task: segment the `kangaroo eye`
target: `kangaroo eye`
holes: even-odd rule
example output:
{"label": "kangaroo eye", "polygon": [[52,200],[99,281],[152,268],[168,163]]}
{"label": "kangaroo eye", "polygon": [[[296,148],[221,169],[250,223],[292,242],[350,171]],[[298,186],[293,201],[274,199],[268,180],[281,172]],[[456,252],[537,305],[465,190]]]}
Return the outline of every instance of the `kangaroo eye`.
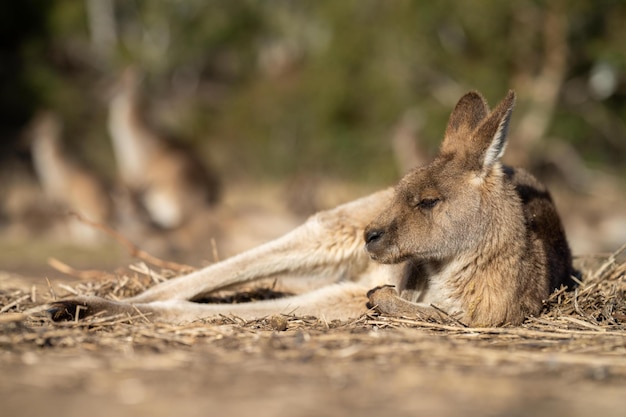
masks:
{"label": "kangaroo eye", "polygon": [[438,198],[426,198],[421,200],[417,203],[417,207],[421,208],[422,209],[431,209],[437,205],[437,203],[441,200]]}

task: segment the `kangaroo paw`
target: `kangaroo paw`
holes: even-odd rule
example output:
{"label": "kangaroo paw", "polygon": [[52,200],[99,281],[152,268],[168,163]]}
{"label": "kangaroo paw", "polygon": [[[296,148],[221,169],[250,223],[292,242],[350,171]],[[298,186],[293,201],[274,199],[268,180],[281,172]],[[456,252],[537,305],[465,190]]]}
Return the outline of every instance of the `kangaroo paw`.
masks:
{"label": "kangaroo paw", "polygon": [[376,287],[368,292],[369,304],[373,307],[380,313],[385,315],[426,318],[431,317],[436,313],[432,307],[416,304],[404,299],[400,298],[394,286],[386,286]]}
{"label": "kangaroo paw", "polygon": [[367,293],[369,301],[369,307],[374,308],[380,313],[387,314],[393,314],[395,302],[395,300],[398,296],[394,286],[387,285],[374,288]]}

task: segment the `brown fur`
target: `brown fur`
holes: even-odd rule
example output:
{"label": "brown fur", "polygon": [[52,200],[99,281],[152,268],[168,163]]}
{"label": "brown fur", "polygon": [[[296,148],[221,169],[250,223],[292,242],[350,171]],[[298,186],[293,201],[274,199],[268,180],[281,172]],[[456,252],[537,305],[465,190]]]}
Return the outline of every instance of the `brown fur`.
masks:
{"label": "brown fur", "polygon": [[464,321],[478,325],[519,324],[525,317],[538,313],[551,290],[569,282],[571,271],[571,258],[562,226],[548,192],[535,178],[525,171],[501,166],[498,161],[506,140],[506,131],[499,136],[498,131],[507,127],[515,96],[510,92],[502,103],[487,116],[485,100],[476,93],[469,93],[461,99],[451,116],[439,156],[428,166],[414,170],[399,182],[393,203],[366,230],[367,248],[373,258],[381,262],[393,263],[408,260],[420,263],[429,273],[422,279],[429,280],[431,275],[440,275],[448,304],[460,309]]}
{"label": "brown fur", "polygon": [[[405,176],[395,187],[314,215],[304,224],[281,238],[188,275],[160,284],[132,299],[116,302],[93,298],[77,298],[56,303],[52,309],[53,317],[59,319],[73,316],[77,306],[83,306],[89,315],[98,311],[134,314],[137,310],[152,315],[153,319],[177,322],[231,313],[246,318],[257,318],[276,313],[292,313],[345,319],[358,316],[366,311],[367,290],[370,303],[387,314],[431,316],[444,311],[470,325],[491,326],[521,323],[525,317],[538,313],[551,290],[568,283],[572,270],[570,253],[560,221],[549,195],[543,186],[527,172],[502,166],[499,161],[505,147],[507,129],[514,102],[513,91],[491,112],[480,94],[472,92],[463,96],[451,114],[439,155],[429,165],[417,168]],[[234,305],[215,305],[192,303],[206,293],[265,278],[278,279],[281,286],[289,287],[292,281],[318,283],[319,289],[283,299]]]}

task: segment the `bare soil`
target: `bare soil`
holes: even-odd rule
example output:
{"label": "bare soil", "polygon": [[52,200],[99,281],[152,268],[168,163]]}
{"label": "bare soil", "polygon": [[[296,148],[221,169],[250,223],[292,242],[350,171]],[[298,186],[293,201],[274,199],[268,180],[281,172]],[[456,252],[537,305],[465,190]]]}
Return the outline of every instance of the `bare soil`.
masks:
{"label": "bare soil", "polygon": [[[626,264],[617,252],[611,256],[579,260],[583,274],[578,290],[553,294],[541,316],[529,319],[520,327],[470,329],[445,317],[432,321],[381,316],[373,312],[351,322],[329,322],[311,317],[275,316],[249,323],[233,317],[174,326],[150,322],[148,317],[95,316],[78,322],[53,323],[45,314],[45,303],[69,293],[96,294],[118,298],[139,291],[175,273],[140,264],[125,273],[105,274],[98,278],[33,285],[32,279],[0,273],[0,408],[2,416],[60,415],[67,416],[203,416],[207,415],[302,416],[388,415],[495,416],[589,416],[623,416],[626,404]],[[262,296],[267,289],[251,289],[244,298],[254,298],[254,290]],[[229,301],[241,301],[229,294]]]}

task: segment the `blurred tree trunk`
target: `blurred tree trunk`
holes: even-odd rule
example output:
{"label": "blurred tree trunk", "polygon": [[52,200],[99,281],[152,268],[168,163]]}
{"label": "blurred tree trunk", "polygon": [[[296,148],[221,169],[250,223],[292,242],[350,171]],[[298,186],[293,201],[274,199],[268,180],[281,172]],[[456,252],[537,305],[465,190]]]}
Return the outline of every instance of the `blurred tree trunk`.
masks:
{"label": "blurred tree trunk", "polygon": [[[516,131],[516,139],[509,150],[509,158],[519,165],[527,165],[539,143],[545,136],[552,120],[558,102],[560,90],[566,76],[568,52],[568,20],[562,2],[549,2],[546,8],[541,9],[529,2],[520,3],[514,12],[514,26],[512,31],[515,62],[518,71],[512,74],[512,84],[518,94],[519,106],[523,112],[518,117],[519,122]],[[541,21],[537,34],[528,29],[536,26],[533,22]],[[537,52],[535,35],[542,47]]]}
{"label": "blurred tree trunk", "polygon": [[[552,122],[559,100],[561,89],[567,76],[569,48],[568,38],[569,30],[569,23],[565,5],[559,1],[555,1],[540,9],[528,2],[519,3],[515,13],[513,34],[514,38],[513,46],[516,50],[515,58],[518,71],[512,74],[512,83],[518,94],[521,109],[518,126],[516,130],[516,140],[512,141],[507,158],[512,164],[529,167],[533,165],[556,167],[557,175],[574,188],[584,188],[588,180],[588,173],[583,160],[571,144],[558,138],[549,143],[545,142],[547,133]],[[534,27],[533,21],[541,22],[536,32],[527,29]],[[537,50],[538,43],[542,48]]]}

